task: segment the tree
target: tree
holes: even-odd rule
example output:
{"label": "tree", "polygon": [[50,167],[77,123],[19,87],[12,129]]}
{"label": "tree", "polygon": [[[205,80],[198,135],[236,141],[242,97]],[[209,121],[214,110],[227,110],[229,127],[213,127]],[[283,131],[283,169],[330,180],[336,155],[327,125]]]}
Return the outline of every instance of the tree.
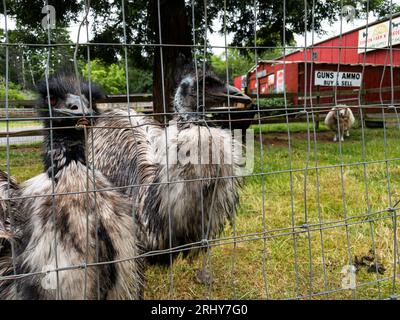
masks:
{"label": "tree", "polygon": [[[90,62],[90,77],[92,81],[98,84],[109,94],[119,94],[126,91],[126,79],[125,66],[120,63],[113,63],[108,65],[99,59],[95,59]],[[151,73],[132,66],[128,68],[129,93],[151,93],[152,81]],[[89,75],[89,64],[87,63],[81,67],[83,76],[87,79]]]}
{"label": "tree", "polygon": [[[244,56],[240,54],[240,50],[234,49],[228,49],[226,55],[225,51],[218,55],[213,55],[211,58],[211,65],[216,74],[222,79],[226,79],[227,75],[227,68],[229,79],[227,80],[232,80],[233,78],[238,76],[247,74],[251,67],[255,66],[256,60],[255,54],[253,51],[249,52]],[[283,51],[279,49],[272,49],[274,50],[267,51],[256,57],[258,60],[262,60],[273,59],[281,55],[282,55]],[[226,56],[228,57],[226,60]]]}
{"label": "tree", "polygon": [[[167,46],[155,48],[153,68],[153,103],[156,113],[162,113],[171,110],[172,98],[173,93],[176,87],[177,77],[181,66],[192,61],[192,52],[190,47]],[[191,36],[189,27],[189,21],[186,13],[185,0],[179,0],[172,1],[168,0],[152,0],[149,12],[151,19],[151,30],[159,40],[156,43],[178,45],[191,45]],[[159,121],[163,119],[163,117],[158,116]]]}
{"label": "tree", "polygon": [[[22,84],[24,88],[32,88],[39,79],[43,78],[46,66],[48,55],[50,53],[49,65],[50,73],[60,68],[60,66],[72,68],[73,54],[74,50],[70,38],[68,31],[64,28],[58,28],[52,31],[50,41],[51,44],[64,44],[66,45],[48,48],[40,45],[47,45],[49,40],[47,32],[41,28],[36,29],[32,29],[26,26],[22,25],[18,22],[15,30],[9,30],[8,33],[9,42],[15,45],[8,47],[9,80]],[[6,50],[0,51],[0,72],[5,76],[6,58]],[[5,42],[6,36],[3,29],[0,29],[0,41]]]}
{"label": "tree", "polygon": [[[90,62],[90,80],[98,84],[109,94],[117,94],[125,91],[126,87],[125,72],[122,66],[114,63],[110,65],[106,65],[103,61],[96,59]],[[83,76],[88,79],[89,71],[89,64],[87,63],[82,69]]]}
{"label": "tree", "polygon": [[[122,43],[126,40],[128,44],[137,44],[128,48],[129,64],[142,70],[153,69],[153,88],[155,111],[163,112],[164,102],[169,105],[177,80],[177,76],[182,64],[193,61],[193,52],[202,53],[200,46],[194,51],[188,45],[204,45],[206,32],[212,32],[212,22],[218,19],[221,23],[225,21],[226,25],[218,31],[226,31],[234,36],[230,45],[241,47],[240,54],[247,55],[254,50],[247,50],[243,48],[257,46],[257,53],[260,55],[278,46],[283,46],[284,35],[287,44],[293,42],[295,34],[303,33],[306,25],[310,28],[313,21],[315,33],[324,33],[322,26],[324,21],[337,22],[342,5],[354,5],[357,9],[357,16],[365,15],[366,3],[355,0],[336,0],[324,1],[306,0],[306,7],[303,0],[286,0],[285,11],[281,0],[258,1],[250,0],[235,1],[231,0],[202,1],[198,0],[146,0],[125,1],[124,12],[120,0],[99,0],[91,2],[91,12],[94,21],[92,30],[93,42],[112,43]],[[15,18],[24,30],[36,30],[40,28],[41,7],[44,3],[40,0],[27,1],[7,0],[9,15]],[[77,21],[78,13],[82,11],[85,2],[78,0],[69,0],[63,1],[49,0],[48,3],[55,6],[57,15],[57,25],[63,28]],[[92,58],[98,58],[109,64],[119,62],[124,56],[124,48],[118,45],[96,46],[92,45],[90,51]],[[369,11],[381,16],[400,11],[399,6],[395,5],[390,9],[390,0],[369,0]],[[163,63],[164,77],[161,76],[161,51]],[[84,58],[86,53],[83,49],[80,53]],[[257,29],[257,40],[254,38]],[[172,47],[167,44],[181,46]],[[163,45],[159,46],[160,38]],[[161,35],[158,33],[161,25]],[[161,84],[164,83],[164,92]]]}
{"label": "tree", "polygon": [[[10,81],[8,83],[8,90],[6,90],[6,87],[5,79],[2,77],[0,77],[0,100],[4,101],[6,98],[6,91],[7,91],[8,96],[8,100],[21,100],[33,98],[33,96],[32,92],[24,91],[21,86]],[[0,107],[4,107],[4,103],[1,103]]]}

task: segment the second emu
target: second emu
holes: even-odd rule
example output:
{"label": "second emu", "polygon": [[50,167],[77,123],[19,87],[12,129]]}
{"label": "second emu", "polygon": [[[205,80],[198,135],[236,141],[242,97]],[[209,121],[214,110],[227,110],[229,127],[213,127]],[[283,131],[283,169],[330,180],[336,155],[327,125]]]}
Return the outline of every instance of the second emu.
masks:
{"label": "second emu", "polygon": [[[233,138],[231,131],[215,127],[208,127],[203,116],[209,108],[222,106],[228,102],[228,96],[232,104],[237,101],[246,104],[251,103],[251,99],[232,86],[225,84],[211,72],[207,71],[203,77],[189,67],[182,75],[173,102],[175,115],[167,128],[149,117],[131,110],[106,110],[97,122],[93,134],[94,140],[92,157],[96,167],[116,185],[120,187],[133,201],[139,223],[142,227],[142,237],[146,251],[168,250],[173,247],[181,247],[172,256],[176,257],[180,250],[184,256],[196,254],[204,243],[203,240],[215,239],[222,232],[227,219],[232,221],[238,202],[238,191],[240,183],[239,170],[242,165],[233,149],[240,150],[241,144]],[[202,157],[211,150],[218,150],[208,157],[224,159],[220,162],[207,159],[181,162],[173,155],[188,155],[196,159],[200,144]],[[170,254],[156,254],[145,259],[151,263],[169,264]],[[233,155],[229,162],[225,160],[228,154]],[[205,90],[203,101],[203,87]]]}

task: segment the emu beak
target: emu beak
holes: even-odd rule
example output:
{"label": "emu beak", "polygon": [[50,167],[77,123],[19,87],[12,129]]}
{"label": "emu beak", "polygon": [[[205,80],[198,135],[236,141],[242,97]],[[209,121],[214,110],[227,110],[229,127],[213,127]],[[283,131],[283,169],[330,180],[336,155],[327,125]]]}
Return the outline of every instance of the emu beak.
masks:
{"label": "emu beak", "polygon": [[89,104],[87,100],[84,96],[81,97],[77,95],[72,94],[68,94],[66,97],[65,104],[63,107],[57,109],[58,112],[68,115],[77,116],[91,115],[94,111],[88,107]]}
{"label": "emu beak", "polygon": [[252,103],[252,99],[237,88],[231,85],[226,85],[222,90],[212,93],[213,96],[223,98],[228,102],[228,98],[230,103],[242,103],[246,105],[250,104]]}

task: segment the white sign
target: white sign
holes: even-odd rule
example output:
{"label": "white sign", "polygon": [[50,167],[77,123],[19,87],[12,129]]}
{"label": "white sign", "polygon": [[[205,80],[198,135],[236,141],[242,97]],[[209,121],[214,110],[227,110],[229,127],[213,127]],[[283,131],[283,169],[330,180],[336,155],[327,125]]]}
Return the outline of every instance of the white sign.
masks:
{"label": "white sign", "polygon": [[268,86],[274,85],[275,79],[275,78],[274,74],[269,74],[267,80]]}
{"label": "white sign", "polygon": [[362,73],[358,72],[339,72],[339,74],[334,71],[324,71],[315,71],[314,84],[322,86],[330,86],[353,87],[360,87],[361,83]]}
{"label": "white sign", "polygon": [[280,70],[278,71],[277,72],[276,88],[276,92],[279,93],[284,92],[285,87],[284,74],[284,70]]}
{"label": "white sign", "polygon": [[256,78],[257,77],[259,79],[265,77],[267,73],[265,69],[264,70],[257,72]]}
{"label": "white sign", "polygon": [[[368,27],[368,40],[367,37],[367,32],[366,28],[359,31],[358,36],[358,54],[365,52],[365,46],[367,42],[366,52],[380,48],[384,48],[389,46],[389,39],[390,21],[386,21],[381,23]],[[400,43],[400,16],[399,18],[392,19],[392,26],[391,30],[392,36],[392,45],[396,45]]]}

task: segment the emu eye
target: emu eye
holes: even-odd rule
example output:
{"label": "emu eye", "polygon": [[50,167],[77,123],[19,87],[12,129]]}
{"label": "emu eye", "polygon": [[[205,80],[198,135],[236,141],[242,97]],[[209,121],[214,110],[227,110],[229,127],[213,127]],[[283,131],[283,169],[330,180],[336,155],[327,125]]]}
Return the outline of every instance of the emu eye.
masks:
{"label": "emu eye", "polygon": [[57,105],[58,99],[56,97],[52,96],[49,96],[51,97],[47,99],[49,100],[51,106],[53,107]]}

